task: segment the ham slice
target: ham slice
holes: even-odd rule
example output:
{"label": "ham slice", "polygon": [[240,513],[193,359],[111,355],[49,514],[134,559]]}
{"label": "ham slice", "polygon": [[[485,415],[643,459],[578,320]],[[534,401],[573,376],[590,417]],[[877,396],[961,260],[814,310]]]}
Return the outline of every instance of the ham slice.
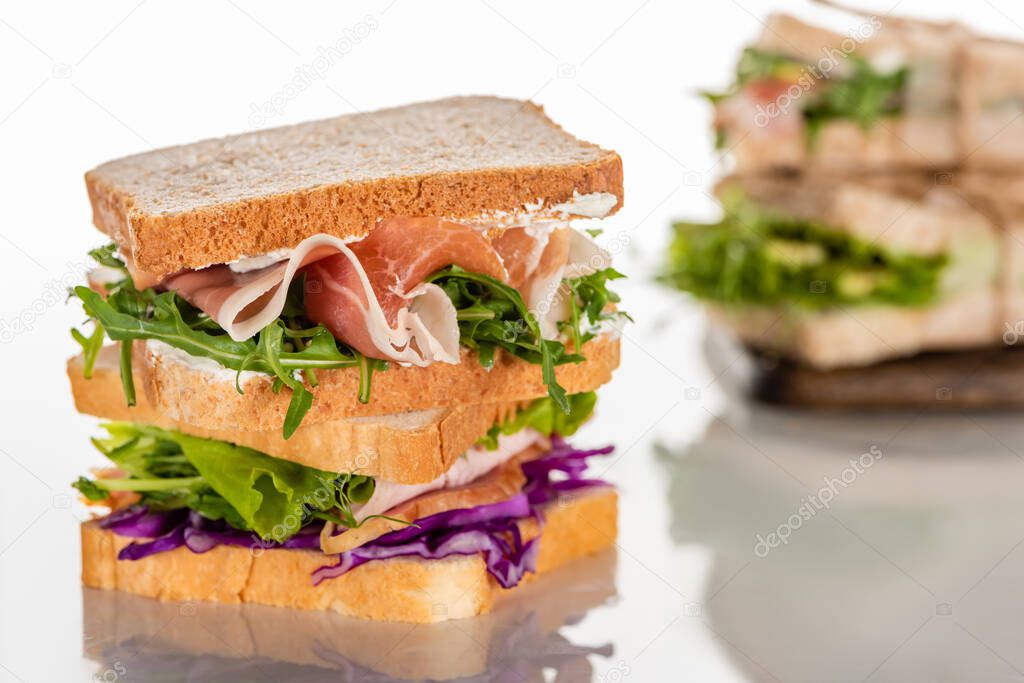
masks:
{"label": "ham slice", "polygon": [[173,275],[162,284],[208,314],[236,341],[248,340],[281,315],[293,279],[305,273],[305,312],[311,320],[322,324],[337,338],[366,356],[422,366],[435,362],[459,363],[459,333],[455,308],[443,290],[423,279],[451,264],[507,282],[521,291],[528,308],[536,314],[545,338],[558,337],[557,321],[566,318],[567,300],[559,294],[562,278],[588,274],[608,266],[611,258],[585,234],[569,228],[563,220],[506,229],[492,241],[477,229],[438,218],[394,218],[381,221],[367,237],[353,243],[323,233],[307,238],[273,264],[257,269],[242,269],[225,264]]}
{"label": "ham slice", "polygon": [[[450,300],[438,286],[422,282],[429,275],[449,265],[454,265],[504,281],[508,280],[508,274],[497,252],[483,234],[467,226],[435,218],[401,218],[382,221],[365,239],[351,244],[349,252],[336,254],[315,262],[306,269],[305,313],[314,321],[325,325],[335,336],[367,356],[388,358],[413,363],[436,360],[458,363],[458,331],[454,308]],[[364,324],[372,316],[377,324]]]}
{"label": "ham slice", "polygon": [[566,223],[550,223],[539,226],[517,227],[506,230],[494,240],[494,245],[508,267],[510,283],[520,291],[528,308],[537,319],[544,337],[550,339],[558,337],[557,323],[568,318],[568,290],[562,286],[563,279],[580,277],[610,267],[612,257],[587,234],[570,228]]}

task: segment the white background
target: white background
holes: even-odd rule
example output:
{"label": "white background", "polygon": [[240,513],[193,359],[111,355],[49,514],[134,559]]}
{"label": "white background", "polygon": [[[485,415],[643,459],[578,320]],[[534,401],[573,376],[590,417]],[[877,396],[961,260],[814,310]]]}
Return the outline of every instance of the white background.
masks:
{"label": "white background", "polygon": [[[863,422],[750,411],[727,395],[702,358],[703,318],[683,297],[661,292],[650,281],[673,217],[713,215],[708,189],[719,171],[708,132],[709,110],[693,91],[726,85],[739,48],[758,34],[760,21],[771,9],[789,9],[842,26],[852,20],[800,3],[762,2],[413,2],[145,2],[5,4],[0,10],[0,158],[2,278],[0,396],[0,681],[87,680],[115,663],[84,661],[76,504],[67,485],[100,459],[87,443],[96,421],[74,414],[62,362],[76,350],[67,330],[82,317],[62,296],[86,266],[85,251],[105,241],[92,229],[82,173],[100,162],[122,155],[252,128],[254,106],[271,99],[323,48],[354,32],[363,34],[346,55],[265,123],[275,125],[456,94],[495,94],[536,100],[571,133],[620,152],[626,170],[626,207],[607,223],[607,238],[629,242],[617,265],[633,278],[621,288],[637,324],[626,332],[622,370],[603,393],[599,420],[579,438],[588,443],[615,441],[621,449],[606,474],[622,486],[617,604],[598,609],[563,632],[575,642],[615,644],[613,656],[590,658],[597,680],[920,680],[925,667],[952,680],[1002,680],[1023,675],[1024,659],[1011,617],[1019,584],[1012,569],[1024,528],[1020,499],[1022,469],[1013,417],[972,416],[938,420],[913,415]],[[753,555],[754,535],[775,529],[812,492],[871,444],[885,444],[885,455],[825,518],[812,520],[793,542],[762,560]],[[962,20],[988,32],[1021,39],[1024,10],[1011,0],[971,3],[902,1],[896,13]],[[122,680],[147,680],[146,670],[129,667]],[[873,12],[886,13],[893,3],[874,3]]]}

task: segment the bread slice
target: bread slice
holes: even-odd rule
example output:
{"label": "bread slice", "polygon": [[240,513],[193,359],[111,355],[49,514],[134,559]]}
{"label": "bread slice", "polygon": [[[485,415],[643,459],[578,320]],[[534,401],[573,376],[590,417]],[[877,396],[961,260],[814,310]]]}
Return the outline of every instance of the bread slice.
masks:
{"label": "bread slice", "polygon": [[[317,371],[318,386],[312,390],[315,396],[312,407],[303,420],[304,426],[354,417],[369,417],[446,407],[527,401],[547,395],[540,367],[498,351],[492,369],[482,367],[473,351],[463,348],[460,364],[435,363],[427,367],[403,367],[394,363],[385,371],[373,373],[370,401],[366,404],[358,402],[359,374],[357,368]],[[145,392],[151,407],[172,419],[198,427],[252,431],[281,430],[290,397],[285,390],[275,394],[270,377],[249,373],[242,383],[244,394],[236,392],[233,371],[198,369],[177,356],[154,352],[150,345],[138,343],[135,347],[135,367],[140,377],[137,389]],[[619,340],[611,332],[600,335],[583,346],[586,362],[564,364],[556,368],[557,381],[570,393],[591,391],[608,382],[619,363]]]}
{"label": "bread slice", "polygon": [[726,143],[735,161],[735,171],[746,174],[758,173],[776,169],[825,171],[834,173],[947,167],[957,162],[956,119],[946,114],[931,115],[923,114],[881,119],[868,130],[851,121],[833,121],[823,125],[813,146],[809,147],[802,133],[788,136],[751,134],[742,136],[732,144]]}
{"label": "bread slice", "polygon": [[815,369],[828,370],[840,367],[868,366],[883,360],[914,355],[927,350],[953,350],[997,345],[1001,332],[999,328],[1000,302],[995,286],[951,296],[932,306],[917,308],[889,306],[850,307],[814,312],[782,307],[727,307],[715,304],[708,307],[712,319],[728,327],[742,342],[754,348],[783,356]]}
{"label": "bread slice", "polygon": [[[111,662],[121,661],[128,671],[145,671],[154,660],[169,664],[177,660],[183,665],[202,657],[208,674],[227,669],[237,677],[246,672],[264,671],[268,664],[281,680],[308,680],[300,675],[312,671],[275,668],[284,665],[317,667],[324,677],[328,671],[358,680],[373,673],[401,680],[454,680],[477,676],[479,680],[493,680],[498,672],[513,670],[521,674],[533,667],[552,666],[552,655],[565,664],[570,658],[584,660],[594,642],[570,643],[559,630],[615,597],[616,552],[610,549],[578,561],[539,580],[502,593],[491,613],[476,618],[413,626],[407,624],[358,620],[331,612],[288,610],[252,604],[185,603],[162,602],[122,592],[83,588],[83,631],[93,637],[82,643],[86,656],[108,669]],[[216,624],[217,639],[199,626]]]}
{"label": "bread slice", "polygon": [[228,425],[217,428],[201,427],[169,417],[152,406],[143,391],[137,392],[137,405],[129,408],[125,401],[119,373],[117,346],[106,346],[99,354],[90,379],[84,377],[82,355],[68,360],[67,370],[77,411],[107,420],[139,422],[250,447],[276,457],[332,472],[358,472],[396,483],[413,484],[430,482],[442,474],[496,422],[507,419],[521,404],[514,402],[439,407],[367,418],[349,418],[300,426],[290,439],[284,440],[280,428],[262,431],[247,430]]}
{"label": "bread slice", "polygon": [[131,256],[137,268],[156,276],[292,247],[308,236],[323,232],[347,239],[364,235],[381,219],[398,216],[436,216],[448,218],[472,218],[496,213],[524,211],[542,201],[548,208],[580,194],[610,193],[622,199],[622,165],[619,155],[573,137],[556,125],[533,103],[493,97],[458,97],[248,133],[147,152],[102,164],[85,175],[95,225]]}
{"label": "bread slice", "polygon": [[992,221],[952,186],[937,184],[935,174],[888,173],[865,176],[817,173],[813,174],[729,176],[716,186],[716,194],[723,198],[736,189],[753,202],[771,211],[825,224],[832,229],[846,233],[884,249],[927,257],[940,254],[953,254],[968,249],[974,254],[979,248],[987,252],[982,259],[972,254],[974,270],[989,281],[996,268],[997,230]]}
{"label": "bread slice", "polygon": [[[118,561],[117,552],[132,540],[102,529],[96,520],[82,524],[82,581],[88,587],[119,590],[163,600],[261,604],[312,610],[331,610],[363,619],[424,623],[464,618],[489,612],[502,590],[486,570],[485,562],[478,556],[456,556],[434,561],[406,558],[395,558],[367,563],[340,577],[313,586],[310,573],[332,560],[321,552],[278,549],[254,552],[242,547],[220,546],[203,554],[195,554],[183,547],[136,561]],[[614,544],[617,532],[617,493],[608,487],[567,496],[547,506],[536,573],[544,575],[578,558],[594,554]],[[537,523],[530,518],[519,524],[525,537],[532,538],[539,532]]]}

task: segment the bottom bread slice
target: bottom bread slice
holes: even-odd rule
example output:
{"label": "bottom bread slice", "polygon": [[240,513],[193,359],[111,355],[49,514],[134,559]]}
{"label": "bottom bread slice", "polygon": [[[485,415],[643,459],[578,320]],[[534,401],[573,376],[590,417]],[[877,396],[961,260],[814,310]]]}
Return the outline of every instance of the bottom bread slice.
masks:
{"label": "bottom bread slice", "polygon": [[[319,552],[278,549],[267,550],[222,546],[198,555],[183,547],[135,561],[117,560],[118,551],[133,540],[103,529],[96,520],[82,524],[82,582],[89,587],[120,590],[161,600],[251,603],[315,610],[331,610],[355,617],[374,620],[431,623],[488,613],[502,589],[488,572],[481,556],[453,556],[440,560],[425,561],[415,558],[398,558],[369,562],[342,576],[314,586],[310,574],[319,567],[331,563],[331,558]],[[526,580],[558,568],[575,559],[599,552],[613,544],[617,534],[617,493],[609,487],[567,496],[545,507],[536,574],[528,574]],[[519,525],[526,539],[538,534],[538,524],[530,518]]]}

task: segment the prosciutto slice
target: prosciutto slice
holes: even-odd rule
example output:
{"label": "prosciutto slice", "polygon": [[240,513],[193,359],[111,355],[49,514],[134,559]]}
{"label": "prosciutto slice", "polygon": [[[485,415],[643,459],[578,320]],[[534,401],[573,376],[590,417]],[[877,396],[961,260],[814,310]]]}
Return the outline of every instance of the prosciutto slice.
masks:
{"label": "prosciutto slice", "polygon": [[563,279],[581,277],[609,267],[612,257],[588,235],[571,228],[565,223],[550,223],[539,226],[517,227],[506,230],[494,240],[494,245],[508,267],[510,283],[520,291],[528,308],[537,319],[544,337],[550,339],[558,337],[557,322],[568,318],[568,293],[562,285]]}
{"label": "prosciutto slice", "polygon": [[317,261],[306,269],[305,310],[309,318],[324,325],[337,337],[367,356],[388,358],[418,364],[439,360],[450,363],[458,363],[459,334],[454,306],[439,286],[422,282],[427,276],[451,264],[504,281],[508,281],[508,274],[497,252],[480,232],[463,225],[435,218],[402,218],[382,221],[369,235],[343,252]]}
{"label": "prosciutto slice", "polygon": [[455,308],[439,287],[422,281],[427,275],[451,263],[507,281],[507,273],[498,255],[483,235],[469,227],[433,218],[399,218],[384,220],[362,241],[348,242],[322,233],[303,240],[284,261],[256,270],[238,272],[225,264],[176,275],[163,284],[212,317],[235,341],[247,340],[277,318],[283,309],[290,284],[302,272],[306,273],[305,298],[308,317],[328,328],[334,336],[367,356],[424,366],[434,361],[459,362],[459,336]]}
{"label": "prosciutto slice", "polygon": [[451,264],[509,283],[522,293],[528,308],[538,317],[545,338],[557,338],[557,321],[566,318],[569,303],[561,286],[562,278],[582,276],[608,266],[611,257],[583,233],[570,229],[563,220],[507,229],[491,241],[480,230],[438,218],[394,218],[381,221],[365,239],[349,242],[324,234],[308,237],[273,265],[252,269],[218,265],[174,275],[162,284],[208,314],[236,341],[248,340],[281,315],[292,281],[304,273],[306,316],[325,326],[334,336],[366,356],[422,366],[437,362],[459,363],[459,332],[454,305],[441,288],[423,279]]}

